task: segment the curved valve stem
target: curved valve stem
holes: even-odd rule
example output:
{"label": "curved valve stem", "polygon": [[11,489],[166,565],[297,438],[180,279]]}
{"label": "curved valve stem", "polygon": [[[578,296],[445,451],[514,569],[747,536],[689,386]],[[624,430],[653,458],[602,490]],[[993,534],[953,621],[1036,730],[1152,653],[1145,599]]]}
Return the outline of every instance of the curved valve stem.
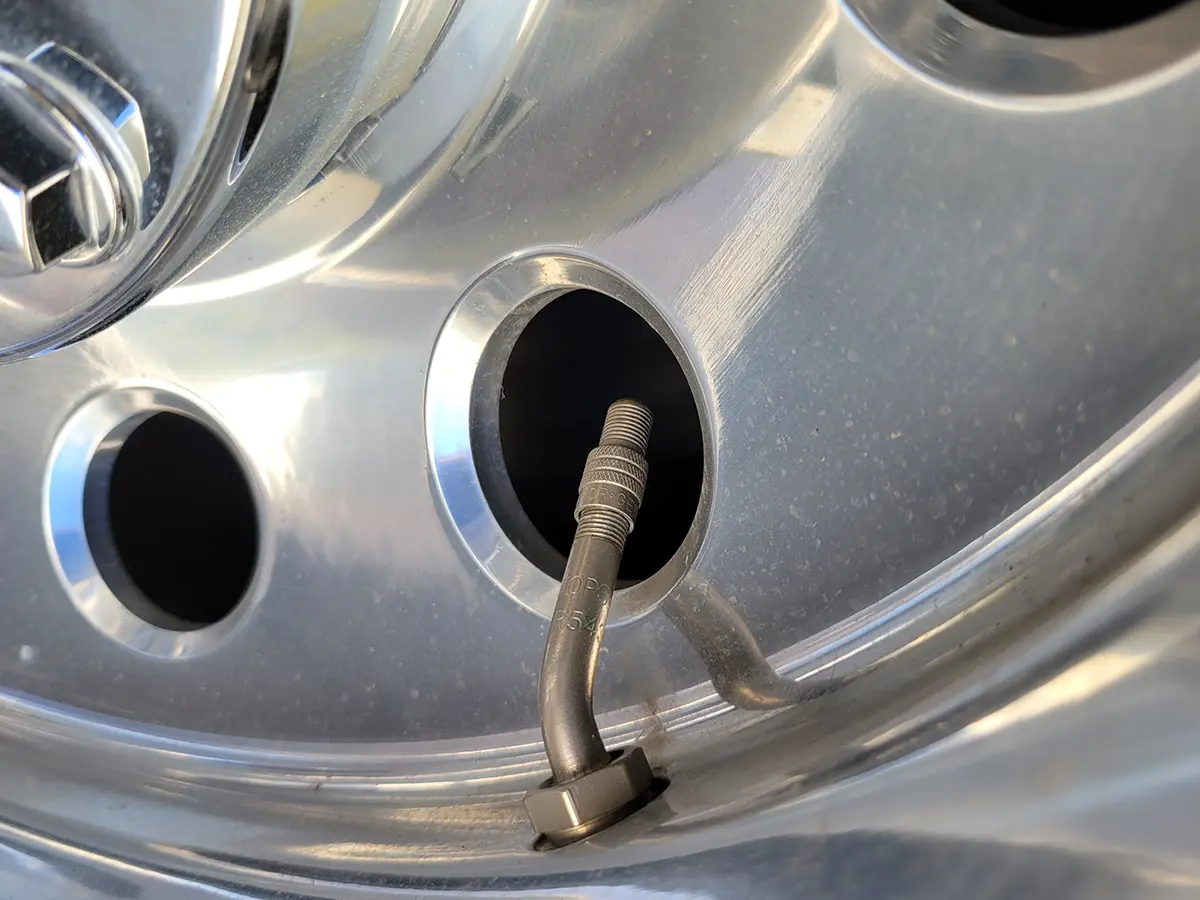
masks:
{"label": "curved valve stem", "polygon": [[626,538],[632,530],[642,499],[648,471],[646,450],[653,418],[649,410],[635,400],[623,399],[610,405],[598,446],[589,454],[581,481],[575,515],[578,524],[551,623],[541,672],[539,706],[543,738],[554,777],[524,799],[533,827],[555,845],[563,845],[595,833],[641,807],[656,794],[653,774],[640,747],[610,755],[603,745],[592,708],[593,682],[600,645]]}

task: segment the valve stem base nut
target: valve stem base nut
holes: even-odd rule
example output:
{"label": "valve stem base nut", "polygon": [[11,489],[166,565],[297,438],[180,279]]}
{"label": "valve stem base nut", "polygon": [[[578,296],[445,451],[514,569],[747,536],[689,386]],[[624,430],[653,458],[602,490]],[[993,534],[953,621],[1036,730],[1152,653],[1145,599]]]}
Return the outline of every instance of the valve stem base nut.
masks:
{"label": "valve stem base nut", "polygon": [[656,779],[643,751],[639,746],[615,751],[607,765],[559,785],[550,779],[525,796],[524,803],[533,827],[553,846],[560,847],[578,841],[606,828],[645,806],[661,792],[661,782]]}

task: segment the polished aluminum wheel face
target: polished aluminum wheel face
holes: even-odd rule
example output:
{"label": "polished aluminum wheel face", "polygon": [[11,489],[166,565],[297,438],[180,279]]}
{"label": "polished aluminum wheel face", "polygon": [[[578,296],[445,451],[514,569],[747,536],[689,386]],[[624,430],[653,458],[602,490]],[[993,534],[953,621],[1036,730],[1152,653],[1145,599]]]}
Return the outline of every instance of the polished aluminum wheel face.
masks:
{"label": "polished aluminum wheel face", "polygon": [[[855,897],[847,874],[933,893],[988,880],[1016,892],[1151,893],[1190,875],[1196,840],[1162,792],[1195,799],[1193,692],[1182,689],[1195,636],[1193,507],[1200,496],[1200,316],[1196,316],[1200,58],[1195,4],[1100,34],[1043,36],[985,26],[945,3],[593,0],[422,2],[288,5],[288,54],[253,150],[191,259],[212,258],[119,323],[59,352],[2,367],[5,629],[0,649],[4,840],[14,889],[75,877],[82,897],[120,890],[357,896],[405,889],[600,892],[613,888],[793,896],[797,885]],[[525,327],[581,290],[599,292],[632,313],[664,347],[699,421],[688,458],[701,474],[682,536],[653,573],[619,594],[599,665],[595,706],[607,748],[639,744],[672,786],[637,815],[575,847],[535,854],[520,798],[546,776],[537,715],[537,677],[557,578],[509,475],[501,429],[508,359]],[[209,567],[180,568],[161,593],[103,574],[157,534],[95,542],[85,500],[156,412],[194,422],[240,471],[256,551],[223,613],[178,615],[177,594]],[[606,331],[594,335],[634,377],[643,352]],[[656,482],[675,471],[652,463],[641,530]],[[552,403],[552,378],[518,402]],[[178,518],[207,517],[206,488]],[[1156,821],[1173,823],[1173,844],[1148,836]]]}

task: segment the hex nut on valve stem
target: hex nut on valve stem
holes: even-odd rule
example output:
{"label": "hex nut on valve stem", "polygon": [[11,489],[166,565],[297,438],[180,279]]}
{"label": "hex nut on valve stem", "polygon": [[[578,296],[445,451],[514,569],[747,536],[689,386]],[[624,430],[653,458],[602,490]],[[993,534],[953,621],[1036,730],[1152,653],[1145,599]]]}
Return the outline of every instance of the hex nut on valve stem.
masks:
{"label": "hex nut on valve stem", "polygon": [[609,407],[598,446],[589,454],[581,480],[575,515],[578,524],[549,631],[540,682],[539,707],[543,737],[553,776],[524,798],[533,829],[551,846],[563,846],[597,833],[641,808],[660,793],[666,782],[656,779],[641,747],[608,752],[601,740],[592,708],[593,680],[605,623],[627,535],[632,531],[643,496],[648,469],[645,455],[652,423],[651,411],[635,400],[618,400]]}

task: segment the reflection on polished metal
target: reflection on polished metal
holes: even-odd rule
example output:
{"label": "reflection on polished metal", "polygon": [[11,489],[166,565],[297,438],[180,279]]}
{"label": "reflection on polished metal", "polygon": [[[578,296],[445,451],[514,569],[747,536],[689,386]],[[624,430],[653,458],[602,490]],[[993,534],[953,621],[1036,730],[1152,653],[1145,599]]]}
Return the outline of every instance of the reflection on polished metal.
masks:
{"label": "reflection on polished metal", "polygon": [[41,0],[17,0],[7,5],[0,35],[0,111],[5,137],[0,160],[0,362],[16,360],[62,346],[117,320],[177,274],[196,244],[196,224],[223,206],[222,179],[213,179],[213,159],[231,151],[234,132],[247,110],[236,81],[259,4],[254,0],[169,0],[148,10],[130,0],[101,4],[78,16]]}
{"label": "reflection on polished metal", "polygon": [[596,833],[640,808],[650,799],[654,778],[641,748],[610,754],[601,739],[592,706],[595,669],[626,539],[633,528],[643,498],[648,470],[646,452],[653,420],[650,410],[633,399],[616,400],[607,411],[598,446],[589,453],[580,484],[575,512],[578,525],[567,561],[559,597],[550,625],[540,678],[539,708],[543,738],[553,777],[526,796],[525,803],[534,830],[558,847]]}
{"label": "reflection on polished metal", "polygon": [[[57,262],[86,264],[118,249],[141,203],[140,185],[118,176],[149,154],[136,102],[102,72],[67,49],[48,43],[19,63],[0,61],[0,95],[5,139],[0,160],[0,188],[5,192],[3,234],[0,244],[0,268],[7,277],[34,275]],[[126,136],[119,149],[93,142],[77,123],[99,118],[117,132],[120,125]],[[75,93],[98,101],[86,111],[65,107]],[[0,345],[11,343],[2,329],[6,322],[0,318]]]}
{"label": "reflection on polished metal", "polygon": [[[211,139],[172,97],[206,112],[228,83],[213,47],[247,48],[242,3],[30,0],[15,58],[52,41],[95,63],[139,101],[151,150],[180,162],[171,184],[228,187],[231,202],[168,248],[211,260],[107,331],[56,352],[0,368],[0,572],[0,869],[8,892],[30,897],[384,897],[457,893],[853,898],[871,894],[1177,898],[1200,872],[1199,692],[1200,317],[1199,55],[1186,41],[1191,4],[1129,30],[1065,40],[1012,35],[971,22],[942,2],[746,0],[517,0],[294,2],[276,94],[245,168],[227,184],[244,119],[229,120],[224,157],[196,155]],[[606,747],[638,746],[673,785],[661,800],[570,849],[533,854],[522,794],[549,775],[538,723],[537,665],[557,587],[500,528],[494,445],[506,345],[541,304],[577,285],[627,301],[666,338],[691,383],[706,442],[702,507],[686,544],[660,575],[616,594],[598,665],[594,711]],[[88,548],[47,502],[96,435],[140,385],[150,401],[191,401],[236,450],[261,500],[264,577],[229,631],[201,629],[181,648],[103,622],[105,600],[83,564]],[[735,609],[767,662],[807,698],[769,711],[736,709],[714,690],[706,661],[658,609],[705,610]],[[114,275],[115,257],[89,267],[48,266],[37,279]],[[99,284],[58,294],[63,303],[99,296]],[[191,219],[169,202],[154,218]]]}
{"label": "reflection on polished metal", "polygon": [[[35,275],[54,263],[82,265],[95,262],[119,249],[139,223],[143,183],[150,173],[149,152],[142,115],[134,98],[99,69],[66,48],[50,43],[38,48],[22,62],[0,60],[0,120],[5,138],[0,151],[0,216],[0,273],[10,277]],[[116,140],[92,140],[86,132],[94,126]],[[11,342],[0,317],[0,351]]]}
{"label": "reflection on polished metal", "polygon": [[20,88],[16,85],[0,97],[0,127],[5,135],[4,158],[0,163],[0,215],[0,269],[6,274],[24,274],[37,271],[75,249],[86,240],[89,220],[82,202],[72,208],[71,193],[82,193],[76,186],[83,178],[79,171],[79,156],[66,134],[53,127],[56,123],[42,119],[33,103],[18,94]]}

